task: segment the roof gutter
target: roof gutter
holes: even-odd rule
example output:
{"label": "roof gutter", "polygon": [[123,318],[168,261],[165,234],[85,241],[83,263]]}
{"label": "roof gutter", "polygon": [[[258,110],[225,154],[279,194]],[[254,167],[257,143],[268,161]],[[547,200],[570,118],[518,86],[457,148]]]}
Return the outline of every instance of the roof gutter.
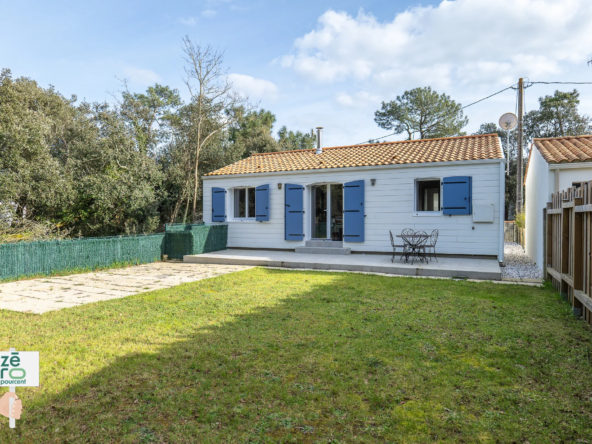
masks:
{"label": "roof gutter", "polygon": [[575,169],[583,169],[592,167],[592,161],[574,161],[576,162],[562,163],[549,163],[549,169],[552,170]]}

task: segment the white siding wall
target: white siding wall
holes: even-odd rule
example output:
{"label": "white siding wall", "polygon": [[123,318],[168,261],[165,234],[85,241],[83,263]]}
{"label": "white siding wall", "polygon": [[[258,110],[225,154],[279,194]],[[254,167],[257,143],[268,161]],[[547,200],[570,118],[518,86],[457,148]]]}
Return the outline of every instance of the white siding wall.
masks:
{"label": "white siding wall", "polygon": [[[290,173],[274,173],[204,178],[204,221],[211,224],[211,187],[220,187],[228,190],[226,197],[226,211],[229,229],[228,247],[272,248],[289,249],[304,245],[304,241],[284,241],[284,188],[278,189],[277,183],[288,183],[305,185],[304,198],[305,219],[304,226],[305,240],[311,237],[310,185],[326,182],[341,183],[363,179],[365,183],[365,243],[343,243],[354,251],[381,252],[391,251],[389,230],[398,235],[404,227],[428,231],[439,228],[438,253],[453,254],[469,254],[498,256],[500,229],[500,163],[475,163],[470,164],[422,166],[408,165],[397,168],[336,169]],[[473,205],[494,204],[494,223],[472,223],[472,216],[414,216],[414,180],[418,178],[441,178],[451,176],[472,176],[473,186]],[[232,195],[231,188],[239,186],[257,186],[270,183],[270,222],[239,221],[233,220]],[[370,179],[376,179],[376,186],[371,186]]]}
{"label": "white siding wall", "polygon": [[571,169],[573,168],[559,170],[559,191],[563,191],[573,186],[573,183],[576,182],[588,181],[592,180],[592,164],[587,168],[583,168]]}
{"label": "white siding wall", "polygon": [[[547,203],[551,201],[551,195],[557,191],[563,191],[573,186],[573,183],[592,180],[592,164],[587,168],[572,168],[572,164],[558,164],[559,169],[554,169],[554,165],[549,165],[535,147],[531,157],[531,163],[528,168],[528,173],[525,185],[525,204],[526,220],[525,247],[526,253],[539,267],[543,267],[543,249],[544,245],[543,220],[543,211]],[[559,183],[555,184],[558,177]]]}
{"label": "white siding wall", "polygon": [[526,253],[541,269],[543,265],[543,210],[550,198],[549,170],[549,166],[536,147],[532,147],[533,150],[528,168],[528,172],[525,184],[525,249]]}

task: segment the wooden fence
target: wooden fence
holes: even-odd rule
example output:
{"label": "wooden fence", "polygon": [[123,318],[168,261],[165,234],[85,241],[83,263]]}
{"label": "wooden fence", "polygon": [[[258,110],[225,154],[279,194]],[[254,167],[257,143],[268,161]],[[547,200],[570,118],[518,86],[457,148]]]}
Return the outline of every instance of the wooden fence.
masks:
{"label": "wooden fence", "polygon": [[583,183],[580,188],[572,188],[552,195],[552,202],[547,204],[546,215],[546,242],[545,249],[546,277],[552,281],[554,286],[572,305],[574,314],[582,316],[592,326],[592,181]]}
{"label": "wooden fence", "polygon": [[523,228],[519,228],[514,221],[505,221],[504,226],[504,242],[515,242],[519,244],[524,248],[525,246],[525,231]]}

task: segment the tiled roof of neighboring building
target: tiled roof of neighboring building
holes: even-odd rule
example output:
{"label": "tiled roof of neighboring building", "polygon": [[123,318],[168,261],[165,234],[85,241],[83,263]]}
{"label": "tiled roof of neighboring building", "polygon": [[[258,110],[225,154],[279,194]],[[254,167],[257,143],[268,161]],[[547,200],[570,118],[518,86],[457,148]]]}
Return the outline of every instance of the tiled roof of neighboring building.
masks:
{"label": "tiled roof of neighboring building", "polygon": [[538,138],[533,139],[533,143],[547,162],[550,163],[576,162],[581,161],[592,161],[592,135],[585,135],[583,136],[562,137],[552,138]]}
{"label": "tiled roof of neighboring building", "polygon": [[315,154],[315,149],[255,154],[248,158],[239,161],[207,174],[209,176],[276,172],[368,166],[408,164],[493,159],[499,159],[503,158],[501,145],[497,134],[481,135],[380,143],[324,148],[322,154]]}
{"label": "tiled roof of neighboring building", "polygon": [[[583,162],[592,161],[592,135],[583,135],[581,136],[573,136],[550,138],[535,138],[532,143],[538,150],[547,163],[562,163]],[[525,185],[533,149],[530,151],[523,182]]]}

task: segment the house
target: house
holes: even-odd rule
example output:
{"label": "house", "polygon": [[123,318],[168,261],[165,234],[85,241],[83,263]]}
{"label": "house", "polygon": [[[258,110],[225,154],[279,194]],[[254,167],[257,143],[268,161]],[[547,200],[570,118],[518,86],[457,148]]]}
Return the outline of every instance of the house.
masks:
{"label": "house", "polygon": [[525,174],[525,252],[539,267],[543,267],[543,246],[544,241],[543,230],[543,212],[551,198],[551,194],[574,186],[578,187],[581,182],[592,180],[592,135],[581,136],[533,139]]}
{"label": "house", "polygon": [[203,209],[205,223],[228,223],[228,248],[280,249],[304,252],[307,245],[319,245],[314,240],[331,241],[354,253],[392,253],[389,230],[395,235],[405,228],[427,231],[439,230],[437,254],[490,256],[503,262],[503,218],[504,198],[504,159],[500,141],[496,134],[333,147],[304,150],[256,154],[203,176]]}

